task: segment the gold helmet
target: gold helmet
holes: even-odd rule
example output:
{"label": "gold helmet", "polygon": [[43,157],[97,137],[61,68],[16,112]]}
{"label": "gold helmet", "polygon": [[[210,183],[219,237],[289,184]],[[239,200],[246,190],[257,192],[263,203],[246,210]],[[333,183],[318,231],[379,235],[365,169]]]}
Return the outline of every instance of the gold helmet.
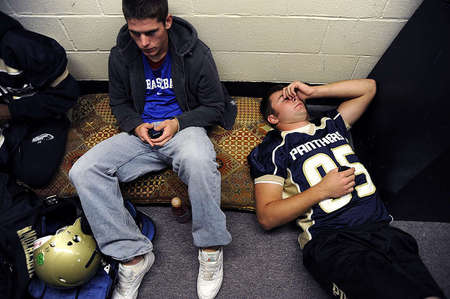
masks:
{"label": "gold helmet", "polygon": [[57,231],[55,235],[46,237],[36,240],[33,253],[35,271],[38,277],[43,281],[55,287],[75,287],[81,285],[89,280],[96,272],[100,263],[101,259],[100,253],[96,250],[96,243],[93,237],[84,233],[81,228],[81,218],[78,218],[73,225],[62,228]]}

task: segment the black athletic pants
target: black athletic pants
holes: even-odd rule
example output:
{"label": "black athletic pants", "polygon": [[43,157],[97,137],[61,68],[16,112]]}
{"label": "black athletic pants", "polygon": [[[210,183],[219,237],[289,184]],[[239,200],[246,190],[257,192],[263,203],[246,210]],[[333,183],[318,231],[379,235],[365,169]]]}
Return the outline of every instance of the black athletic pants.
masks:
{"label": "black athletic pants", "polygon": [[437,296],[444,298],[443,293],[440,289],[423,263],[418,253],[418,246],[416,240],[409,234],[386,223],[379,223],[350,230],[328,231],[320,233],[307,243],[303,251],[303,261],[305,266],[326,291],[330,292],[332,296],[339,298],[361,299],[372,298],[376,299],[387,298],[424,298],[430,296]]}

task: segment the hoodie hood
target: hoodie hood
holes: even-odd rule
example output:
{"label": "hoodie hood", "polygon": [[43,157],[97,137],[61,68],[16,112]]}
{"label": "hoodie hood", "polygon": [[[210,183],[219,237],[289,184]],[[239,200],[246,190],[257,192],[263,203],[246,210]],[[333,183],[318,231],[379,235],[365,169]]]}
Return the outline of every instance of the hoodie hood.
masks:
{"label": "hoodie hood", "polygon": [[[183,19],[173,16],[173,22],[171,27],[168,31],[169,39],[169,47],[175,55],[183,56],[189,53],[195,45],[198,40],[197,32],[191,24]],[[135,59],[141,52],[132,38],[129,33],[127,23],[120,30],[117,37],[116,43],[120,53],[129,61]]]}
{"label": "hoodie hood", "polygon": [[178,56],[183,56],[189,53],[195,45],[198,40],[197,32],[193,26],[189,23],[183,19],[177,17],[173,17],[173,22],[172,26],[169,30],[169,40],[172,45],[173,49]]}

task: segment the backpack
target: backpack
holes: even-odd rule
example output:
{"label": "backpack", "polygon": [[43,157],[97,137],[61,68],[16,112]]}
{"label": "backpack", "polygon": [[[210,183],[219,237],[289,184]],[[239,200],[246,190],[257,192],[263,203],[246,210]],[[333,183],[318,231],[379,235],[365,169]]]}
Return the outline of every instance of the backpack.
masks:
{"label": "backpack", "polygon": [[[60,228],[74,223],[75,219],[82,216],[81,207],[78,198],[61,198],[53,197],[42,199],[26,187],[20,186],[10,180],[8,175],[0,172],[0,292],[3,298],[18,299],[29,297],[50,299],[55,298],[107,298],[111,295],[117,274],[118,262],[108,257],[104,257],[101,265],[96,274],[90,281],[79,287],[70,289],[58,289],[47,285],[34,275],[33,254],[33,242],[43,236],[53,234]],[[156,233],[154,224],[150,217],[139,211],[129,201],[125,201],[125,205],[143,233],[152,241]]]}
{"label": "backpack", "polygon": [[[102,263],[94,277],[84,284],[75,288],[65,289],[57,288],[47,285],[36,276],[32,279],[28,289],[29,293],[33,298],[52,299],[59,299],[63,298],[72,299],[97,299],[110,298],[116,281],[118,266],[118,262],[109,257],[104,257]],[[147,236],[152,241],[155,235],[155,227],[151,218],[136,209],[131,202],[125,200],[125,206],[128,210],[143,234]],[[43,217],[43,227],[44,235],[53,234],[61,226],[54,223],[49,223],[50,218]],[[89,231],[89,228],[84,229]]]}
{"label": "backpack", "polygon": [[33,259],[33,242],[42,235],[42,230],[41,221],[42,215],[48,214],[52,214],[63,222],[67,223],[69,217],[65,218],[61,215],[69,215],[65,212],[74,211],[70,206],[71,202],[62,202],[57,205],[50,205],[41,199],[33,192],[27,188],[16,184],[14,180],[10,179],[8,174],[0,172],[0,292],[5,298],[16,299],[21,299],[25,297],[28,285],[34,272]]}

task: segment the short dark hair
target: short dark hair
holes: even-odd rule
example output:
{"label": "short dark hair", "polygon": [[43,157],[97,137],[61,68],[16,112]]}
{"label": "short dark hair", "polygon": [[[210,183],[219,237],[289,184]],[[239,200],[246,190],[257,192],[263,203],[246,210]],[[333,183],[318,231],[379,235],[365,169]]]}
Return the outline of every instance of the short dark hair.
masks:
{"label": "short dark hair", "polygon": [[122,9],[124,16],[126,20],[133,19],[145,19],[149,18],[152,19],[156,18],[158,22],[161,22],[165,24],[166,19],[168,15],[168,0],[122,0]]}
{"label": "short dark hair", "polygon": [[265,94],[260,103],[260,112],[262,115],[265,121],[269,123],[270,126],[275,127],[275,125],[271,124],[268,120],[268,116],[272,114],[277,115],[277,112],[273,109],[272,104],[270,100],[270,96],[274,93],[278,91],[283,89],[285,86],[281,84],[276,84],[268,89],[265,93]]}

